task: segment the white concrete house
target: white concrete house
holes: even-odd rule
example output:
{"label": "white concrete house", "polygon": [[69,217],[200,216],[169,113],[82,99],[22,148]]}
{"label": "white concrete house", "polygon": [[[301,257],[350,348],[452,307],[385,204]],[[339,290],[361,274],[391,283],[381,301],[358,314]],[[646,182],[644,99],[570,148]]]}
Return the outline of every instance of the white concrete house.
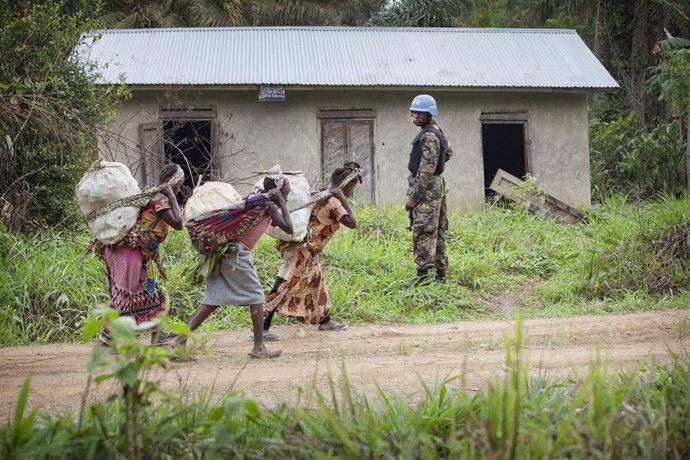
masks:
{"label": "white concrete house", "polygon": [[104,82],[117,82],[122,77],[131,88],[133,97],[123,105],[109,139],[101,147],[102,156],[127,162],[143,182],[152,181],[161,163],[174,161],[193,171],[190,186],[199,174],[231,181],[244,194],[255,180],[253,172],[279,164],[286,170],[303,170],[313,184],[325,181],[334,167],[351,158],[364,166],[364,183],[357,198],[375,203],[403,202],[407,182],[407,156],[418,128],[413,125],[409,110],[412,97],[423,92],[436,98],[439,109],[438,121],[455,153],[444,174],[450,189],[448,204],[457,208],[482,207],[487,187],[499,167],[518,177],[531,174],[541,189],[575,208],[590,205],[590,176],[588,142],[588,92],[614,90],[619,86],[573,30],[422,28],[273,27],[105,30],[101,39],[77,51],[82,59],[96,60]]}

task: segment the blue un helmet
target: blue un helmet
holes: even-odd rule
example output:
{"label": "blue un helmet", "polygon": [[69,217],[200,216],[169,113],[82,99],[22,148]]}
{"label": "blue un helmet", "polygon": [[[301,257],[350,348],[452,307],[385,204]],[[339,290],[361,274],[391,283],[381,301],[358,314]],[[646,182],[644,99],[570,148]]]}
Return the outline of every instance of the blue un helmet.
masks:
{"label": "blue un helmet", "polygon": [[429,95],[423,94],[415,97],[412,102],[410,107],[410,111],[419,112],[427,112],[434,116],[438,115],[437,105],[435,99]]}

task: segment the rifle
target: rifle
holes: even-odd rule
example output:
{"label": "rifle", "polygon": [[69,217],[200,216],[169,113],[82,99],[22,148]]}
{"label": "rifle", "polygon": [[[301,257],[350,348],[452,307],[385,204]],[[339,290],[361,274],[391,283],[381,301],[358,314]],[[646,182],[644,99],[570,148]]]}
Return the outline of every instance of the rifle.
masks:
{"label": "rifle", "polygon": [[412,231],[413,230],[414,218],[414,213],[413,215],[414,210],[413,209],[409,211],[408,210],[409,220],[408,230]]}

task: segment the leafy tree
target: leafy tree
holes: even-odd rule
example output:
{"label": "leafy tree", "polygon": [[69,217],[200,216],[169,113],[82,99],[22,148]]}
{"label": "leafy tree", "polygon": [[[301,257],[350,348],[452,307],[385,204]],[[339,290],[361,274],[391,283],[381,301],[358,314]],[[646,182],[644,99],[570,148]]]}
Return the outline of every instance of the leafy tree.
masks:
{"label": "leafy tree", "polygon": [[511,16],[506,4],[511,0],[497,0],[493,1],[485,0],[472,0],[466,11],[455,18],[456,25],[463,27],[489,27],[493,28],[500,27],[507,27],[511,20]]}
{"label": "leafy tree", "polygon": [[662,51],[663,61],[653,69],[654,75],[650,81],[650,87],[659,87],[660,93],[659,99],[668,103],[672,115],[678,117],[681,132],[685,123],[687,130],[686,134],[687,146],[685,176],[686,188],[690,192],[690,0],[654,0],[663,7],[666,14],[668,27],[665,28],[667,38],[658,42],[658,49]]}
{"label": "leafy tree", "polygon": [[620,113],[619,106],[624,113],[635,112],[638,127],[667,117],[665,109],[658,101],[658,94],[643,91],[650,74],[648,69],[660,60],[654,53],[655,44],[663,37],[664,25],[668,21],[660,5],[652,0],[506,0],[513,22],[506,26],[574,28],[624,89],[616,96],[597,97],[600,103],[594,105],[594,113]]}
{"label": "leafy tree", "polygon": [[665,29],[667,38],[659,42],[660,49],[666,51],[683,48],[690,48],[690,0],[654,0],[663,7],[667,18],[667,23]]}
{"label": "leafy tree", "polygon": [[16,3],[9,0],[0,0],[0,80],[0,211],[0,221],[12,229],[26,228],[30,224],[61,224],[75,211],[74,187],[91,160],[97,155],[98,131],[106,125],[112,112],[115,100],[123,94],[120,87],[93,85],[97,76],[92,72],[93,68],[76,60],[72,53],[76,45],[88,37],[81,32],[91,29],[94,25],[80,14],[68,15],[62,12],[63,3],[58,0],[34,1]]}
{"label": "leafy tree", "polygon": [[683,122],[687,128],[686,136],[687,146],[685,175],[686,183],[686,188],[690,191],[690,145],[690,47],[664,52],[665,59],[653,69],[654,75],[650,80],[650,85],[660,87],[660,98],[668,103],[672,114],[680,119],[680,130],[683,131]]}
{"label": "leafy tree", "polygon": [[388,6],[370,20],[369,24],[374,26],[401,27],[449,27],[457,25],[455,18],[467,12],[472,2],[465,0],[393,0]]}
{"label": "leafy tree", "polygon": [[296,0],[110,0],[105,2],[101,22],[108,28],[149,28],[172,27],[243,26],[355,25],[364,25],[369,18],[383,7],[385,0],[351,0],[347,1],[327,0],[300,1]]}
{"label": "leafy tree", "polygon": [[566,18],[570,18],[570,21],[581,24],[588,23],[594,16],[594,10],[597,2],[590,0],[507,0],[506,6],[510,15],[512,24],[507,25],[526,27],[541,27],[552,23],[555,27]]}
{"label": "leafy tree", "polygon": [[600,200],[613,193],[627,194],[632,199],[645,199],[660,193],[671,194],[682,192],[683,188],[682,174],[684,155],[683,139],[677,122],[649,127],[637,128],[635,113],[626,116],[610,122],[593,119],[590,123],[590,150],[593,197]]}
{"label": "leafy tree", "polygon": [[152,28],[185,27],[228,26],[245,25],[247,16],[244,2],[240,0],[107,0],[103,6],[103,12],[100,18],[101,23],[107,28]]}
{"label": "leafy tree", "polygon": [[677,117],[683,116],[690,108],[690,47],[664,52],[665,59],[658,65],[653,68],[654,75],[650,80],[650,85],[659,87],[662,99],[668,103],[672,114]]}
{"label": "leafy tree", "polygon": [[358,26],[364,25],[371,17],[381,9],[386,2],[385,0],[349,0],[345,1],[331,0],[302,1],[292,0],[255,0],[246,2],[249,7],[251,24],[257,26],[296,26],[300,25],[331,26],[341,25]]}

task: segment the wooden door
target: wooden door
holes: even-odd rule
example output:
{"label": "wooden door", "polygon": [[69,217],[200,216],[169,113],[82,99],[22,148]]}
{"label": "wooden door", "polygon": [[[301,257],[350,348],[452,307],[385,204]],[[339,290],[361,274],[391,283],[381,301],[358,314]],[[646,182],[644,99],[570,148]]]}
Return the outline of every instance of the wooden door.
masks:
{"label": "wooden door", "polygon": [[362,183],[355,188],[355,200],[374,203],[375,199],[373,134],[373,119],[353,119],[321,118],[321,166],[323,183],[329,183],[332,172],[347,161],[355,161],[362,166]]}
{"label": "wooden door", "polygon": [[153,122],[151,123],[144,123],[139,125],[139,143],[138,147],[141,155],[141,177],[144,185],[149,184],[156,184],[161,167],[164,163],[163,139],[162,128],[159,122]]}

